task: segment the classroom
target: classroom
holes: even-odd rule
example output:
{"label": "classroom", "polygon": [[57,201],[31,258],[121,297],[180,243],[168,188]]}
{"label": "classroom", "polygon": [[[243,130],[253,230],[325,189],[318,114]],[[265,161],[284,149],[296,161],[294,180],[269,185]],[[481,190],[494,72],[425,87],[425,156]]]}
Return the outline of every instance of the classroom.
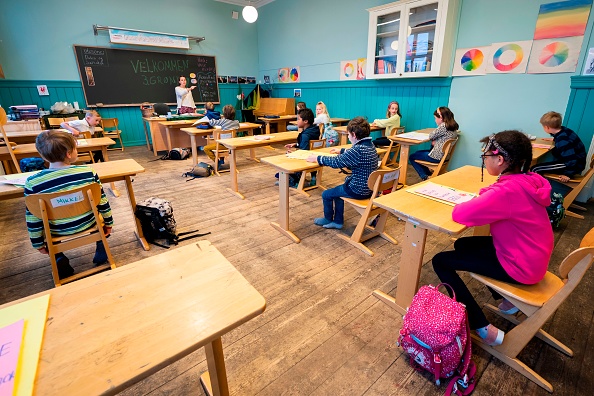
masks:
{"label": "classroom", "polygon": [[[95,164],[113,213],[113,232],[106,241],[117,266],[56,288],[48,256],[35,251],[28,236],[22,191],[0,189],[0,305],[50,293],[45,335],[56,337],[53,345],[44,337],[34,390],[35,394],[205,394],[210,385],[214,394],[255,395],[301,394],[330,395],[444,395],[449,380],[436,385],[432,374],[416,369],[397,341],[403,321],[402,293],[414,294],[419,286],[440,284],[431,262],[434,256],[454,249],[455,241],[477,232],[450,219],[433,227],[418,226],[392,206],[379,222],[390,238],[371,238],[361,247],[349,240],[362,216],[351,204],[345,204],[343,229],[317,227],[313,220],[324,215],[321,187],[303,192],[288,187],[290,168],[283,168],[284,142],[292,117],[247,127],[243,100],[258,86],[271,98],[286,98],[295,116],[294,104],[302,100],[315,112],[316,102],[325,102],[331,117],[350,120],[361,115],[371,121],[386,118],[386,105],[397,100],[405,132],[435,130],[435,109],[447,106],[454,113],[461,132],[443,178],[471,167],[473,171],[451,178],[452,187],[472,185],[475,193],[497,180],[485,171],[481,181],[482,138],[510,128],[540,138],[549,137],[538,120],[550,110],[562,114],[564,126],[573,130],[585,145],[587,173],[594,150],[594,70],[587,72],[594,57],[594,20],[591,1],[565,0],[589,9],[582,36],[570,50],[571,71],[545,72],[530,63],[536,47],[535,31],[541,7],[564,0],[370,0],[364,1],[214,0],[73,2],[24,0],[3,4],[0,19],[0,106],[8,111],[11,106],[36,105],[46,111],[59,101],[97,110],[103,119],[117,118],[122,136],[110,150],[100,139],[87,139],[89,154],[100,149],[107,161]],[[232,148],[231,171],[195,179],[185,176],[197,162],[213,163],[199,147],[206,145],[205,135],[188,123],[184,134],[175,122],[162,127],[147,120],[141,106],[164,102],[175,115],[177,79],[189,60],[216,71],[215,109],[222,114],[224,105],[233,105],[243,130],[264,135],[270,126],[272,149],[263,140]],[[574,291],[546,321],[542,329],[573,350],[572,358],[535,337],[518,353],[518,360],[550,384],[554,394],[591,395],[594,303],[590,297],[594,276],[588,270]],[[442,10],[443,48],[434,50],[433,62],[399,63],[396,73],[379,73],[372,63],[375,26],[370,26],[370,14],[377,10],[406,20],[409,5]],[[550,393],[513,366],[473,343],[474,394],[546,395]],[[552,232],[553,247],[548,270],[558,276],[561,265],[594,226],[594,191],[590,181],[575,202],[585,210],[573,209]],[[186,240],[168,249],[148,243],[134,213],[135,205],[152,196],[172,202],[178,232],[198,230],[204,236]],[[455,68],[463,51],[478,48],[493,51],[507,43],[532,46],[532,54],[519,61],[523,71],[464,74]],[[94,85],[100,88],[101,65],[94,63],[95,79],[78,63],[85,48],[91,62],[107,62],[114,69],[119,54],[143,80],[136,87],[127,81],[100,92],[104,98],[116,98],[116,106],[90,96]],[[96,27],[189,36],[189,49],[114,43],[108,30]],[[77,273],[93,268],[94,246],[84,245],[66,253]],[[346,175],[333,168],[301,165],[297,170],[317,171],[326,189],[343,184]],[[461,276],[478,304],[498,304],[480,281],[466,273]],[[181,161],[159,160],[171,147],[190,147],[190,158]],[[365,78],[355,79],[344,66],[366,58]],[[485,308],[486,317],[508,334],[514,326]],[[422,181],[410,164],[401,176],[409,187]],[[51,325],[64,326],[57,312],[73,324],[66,337],[55,334]],[[259,15],[253,24],[243,19],[242,9],[254,5]],[[413,210],[432,211],[443,203],[429,201]],[[107,284],[111,294],[98,299],[85,287],[103,293]],[[378,198],[378,205],[392,205],[389,193]],[[159,100],[143,99],[142,94],[160,91]],[[428,142],[409,148],[430,150]],[[146,51],[147,56],[132,57],[133,51]],[[422,76],[431,67],[440,73]],[[384,132],[378,129],[371,134],[374,140]],[[199,112],[206,101],[195,100]],[[553,159],[547,152],[540,161]]]}

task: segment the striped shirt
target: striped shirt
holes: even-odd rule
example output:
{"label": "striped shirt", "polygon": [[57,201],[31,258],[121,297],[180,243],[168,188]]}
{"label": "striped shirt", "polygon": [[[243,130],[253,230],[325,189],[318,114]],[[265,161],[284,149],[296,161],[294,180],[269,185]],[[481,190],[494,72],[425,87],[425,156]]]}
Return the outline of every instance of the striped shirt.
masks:
{"label": "striped shirt", "polygon": [[210,126],[220,126],[222,130],[230,130],[237,129],[241,126],[240,125],[239,121],[222,118],[218,119],[210,119],[209,122]]}
{"label": "striped shirt", "polygon": [[[33,194],[59,192],[72,190],[95,182],[101,185],[98,175],[94,170],[87,166],[71,166],[64,168],[43,170],[27,179],[25,185],[25,196]],[[49,221],[52,234],[57,236],[70,235],[89,229],[95,225],[95,220],[92,210],[82,215],[63,219]],[[27,209],[26,212],[26,220],[29,236],[32,244],[34,248],[39,249],[45,245],[43,231],[43,221],[35,216]],[[102,188],[101,193],[101,199],[97,207],[103,218],[106,226],[113,226],[113,221],[110,206],[106,196]]]}
{"label": "striped shirt", "polygon": [[443,157],[444,153],[443,147],[446,141],[450,139],[454,139],[458,137],[458,131],[451,131],[447,129],[445,123],[441,123],[434,131],[429,134],[429,139],[435,143],[428,155],[432,158],[439,161]]}
{"label": "striped shirt", "polygon": [[571,177],[576,174],[580,174],[584,169],[586,165],[586,158],[587,156],[584,144],[574,131],[566,127],[562,127],[561,130],[553,135],[554,147],[551,151],[556,160],[563,162],[567,168],[566,172],[563,173],[569,177]]}
{"label": "striped shirt", "polygon": [[358,199],[364,199],[370,197],[372,193],[368,186],[368,179],[371,173],[378,169],[378,162],[379,160],[376,149],[371,140],[370,136],[359,141],[350,148],[345,150],[343,147],[339,156],[318,156],[317,159],[320,165],[328,166],[334,168],[348,168],[352,170],[352,174],[346,177],[344,184],[346,192],[351,196]]}

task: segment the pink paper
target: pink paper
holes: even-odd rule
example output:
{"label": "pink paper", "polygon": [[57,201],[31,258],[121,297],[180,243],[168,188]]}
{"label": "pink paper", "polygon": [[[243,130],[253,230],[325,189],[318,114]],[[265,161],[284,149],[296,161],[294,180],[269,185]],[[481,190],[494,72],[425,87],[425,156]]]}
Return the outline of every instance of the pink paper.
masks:
{"label": "pink paper", "polygon": [[15,384],[16,371],[21,349],[21,345],[23,337],[24,324],[24,320],[21,320],[10,325],[0,328],[0,396],[12,396]]}

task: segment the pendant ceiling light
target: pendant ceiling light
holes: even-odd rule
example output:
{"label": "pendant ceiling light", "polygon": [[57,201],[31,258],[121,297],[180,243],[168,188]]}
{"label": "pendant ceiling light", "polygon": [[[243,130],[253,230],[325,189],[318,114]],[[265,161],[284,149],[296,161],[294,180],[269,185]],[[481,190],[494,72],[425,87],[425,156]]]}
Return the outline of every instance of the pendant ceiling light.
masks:
{"label": "pendant ceiling light", "polygon": [[243,7],[242,14],[242,16],[246,22],[251,23],[255,22],[257,20],[258,16],[258,12],[256,8],[250,5]]}

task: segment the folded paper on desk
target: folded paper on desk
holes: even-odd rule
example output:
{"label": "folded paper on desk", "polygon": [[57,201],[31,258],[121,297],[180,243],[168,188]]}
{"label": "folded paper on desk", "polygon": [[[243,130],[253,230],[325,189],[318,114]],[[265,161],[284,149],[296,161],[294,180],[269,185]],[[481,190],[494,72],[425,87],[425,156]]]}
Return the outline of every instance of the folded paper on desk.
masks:
{"label": "folded paper on desk", "polygon": [[41,171],[34,171],[32,172],[20,173],[16,174],[4,175],[4,179],[0,179],[0,183],[5,184],[10,184],[22,187],[24,186],[26,181],[28,177],[37,173]]}
{"label": "folded paper on desk", "polygon": [[408,192],[444,203],[450,205],[454,206],[461,203],[469,201],[478,195],[453,188],[430,182],[426,182],[407,190]]}
{"label": "folded paper on desk", "polygon": [[409,133],[404,133],[397,135],[398,138],[402,138],[414,140],[420,140],[420,141],[429,139],[428,134],[416,132],[407,132]]}
{"label": "folded paper on desk", "polygon": [[254,140],[259,141],[265,140],[269,140],[275,136],[267,135],[257,135],[253,137]]}
{"label": "folded paper on desk", "polygon": [[88,144],[87,140],[85,139],[77,139],[76,141],[78,146],[87,146]]}
{"label": "folded paper on desk", "polygon": [[551,147],[551,145],[549,144],[544,144],[532,143],[532,147],[535,148],[550,149]]}

